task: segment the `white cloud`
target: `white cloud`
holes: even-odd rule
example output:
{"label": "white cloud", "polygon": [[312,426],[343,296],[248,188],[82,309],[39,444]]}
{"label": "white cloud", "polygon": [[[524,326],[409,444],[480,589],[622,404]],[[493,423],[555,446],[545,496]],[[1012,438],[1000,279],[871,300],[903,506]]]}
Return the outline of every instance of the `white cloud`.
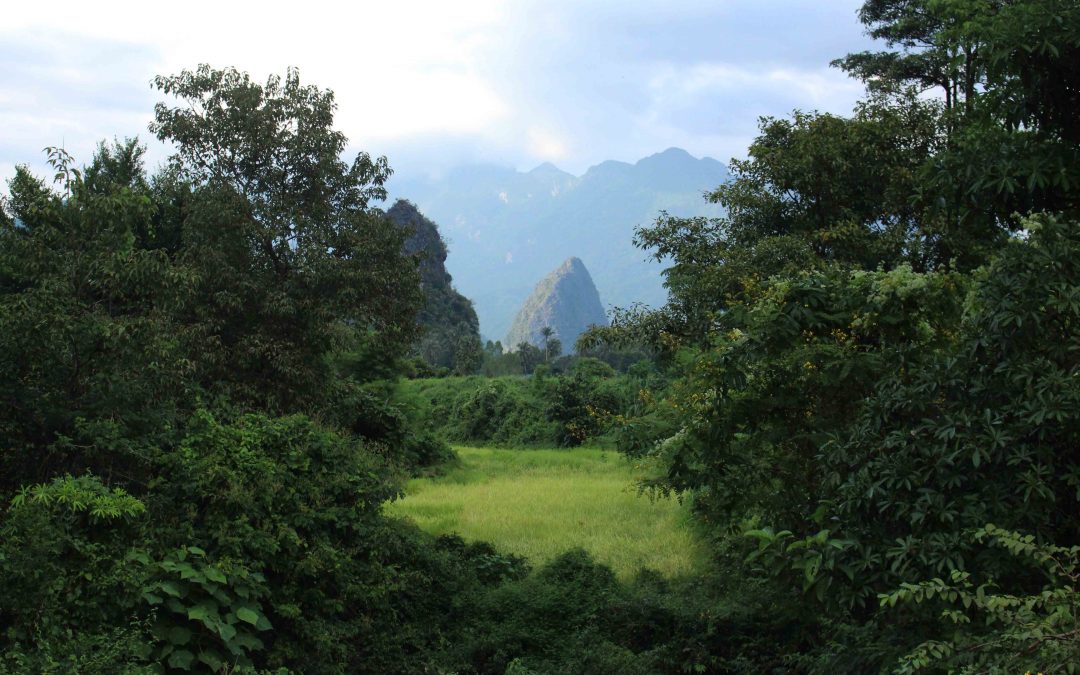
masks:
{"label": "white cloud", "polygon": [[566,158],[569,154],[566,142],[556,133],[539,127],[532,127],[527,130],[528,146],[529,152],[536,158],[549,161],[557,161]]}
{"label": "white cloud", "polygon": [[[152,114],[152,101],[161,97],[147,86],[152,77],[207,63],[217,67],[234,66],[247,71],[258,81],[296,65],[303,81],[334,89],[339,106],[336,124],[354,143],[427,134],[481,133],[511,113],[506,103],[474,67],[478,55],[502,21],[504,8],[497,0],[473,0],[463,4],[414,0],[385,3],[353,3],[345,6],[324,0],[254,3],[191,0],[166,16],[150,11],[150,5],[128,1],[91,3],[62,0],[51,3],[17,3],[5,8],[0,43],[20,43],[24,48],[24,70],[40,68],[36,61],[46,55],[50,62],[39,82],[57,98],[65,98],[65,89],[94,86],[116,78],[110,75],[110,45],[130,45],[148,57],[121,72],[150,97],[135,132],[146,136],[145,126]],[[40,123],[7,129],[7,133],[56,135],[69,132],[77,136],[86,119],[70,105],[51,105],[47,114],[38,89],[8,90],[0,78],[0,99],[5,100],[5,109],[26,118],[38,118]],[[105,133],[95,127],[81,129],[93,137],[85,145],[127,130],[118,124]]]}
{"label": "white cloud", "polygon": [[[138,134],[145,139],[154,101],[162,97],[148,85],[152,77],[203,64],[238,67],[260,80],[296,65],[304,82],[335,90],[339,107],[335,125],[350,138],[351,147],[388,155],[392,165],[439,172],[464,161],[509,164],[526,169],[549,160],[576,174],[604,159],[634,160],[673,145],[725,159],[746,149],[759,115],[782,115],[796,107],[847,111],[860,88],[826,66],[818,51],[837,56],[858,45],[861,31],[852,14],[860,0],[832,0],[826,7],[807,0],[770,0],[764,4],[677,0],[662,5],[646,0],[471,0],[465,3],[423,0],[342,4],[328,0],[247,2],[190,0],[167,14],[141,2],[56,0],[51,3],[8,3],[0,27],[0,129],[0,165],[34,160],[25,153],[63,140],[83,159],[99,139]],[[151,159],[163,158],[166,148],[152,144]],[[852,16],[849,32],[837,27],[844,15]],[[787,49],[803,35],[809,48]]]}
{"label": "white cloud", "polygon": [[648,83],[655,103],[660,105],[673,101],[684,102],[688,99],[719,93],[746,95],[753,91],[774,91],[787,97],[814,105],[827,105],[837,101],[846,101],[862,92],[862,86],[837,70],[821,65],[804,69],[771,65],[742,66],[728,63],[701,63],[688,66],[665,65],[657,68]]}

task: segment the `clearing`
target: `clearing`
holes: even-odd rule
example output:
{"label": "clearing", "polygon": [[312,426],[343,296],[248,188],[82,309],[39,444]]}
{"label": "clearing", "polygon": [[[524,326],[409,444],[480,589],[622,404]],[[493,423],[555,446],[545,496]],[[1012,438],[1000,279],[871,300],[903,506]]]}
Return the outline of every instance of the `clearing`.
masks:
{"label": "clearing", "polygon": [[436,535],[455,533],[470,541],[485,540],[502,551],[525,556],[537,567],[573,547],[581,547],[626,580],[642,568],[652,569],[669,578],[685,576],[695,571],[703,553],[695,537],[687,508],[673,499],[651,500],[635,490],[633,466],[618,453],[594,449],[520,450],[457,447],[461,463],[442,477],[410,480],[403,499],[386,506],[389,514],[410,517],[424,530]]}

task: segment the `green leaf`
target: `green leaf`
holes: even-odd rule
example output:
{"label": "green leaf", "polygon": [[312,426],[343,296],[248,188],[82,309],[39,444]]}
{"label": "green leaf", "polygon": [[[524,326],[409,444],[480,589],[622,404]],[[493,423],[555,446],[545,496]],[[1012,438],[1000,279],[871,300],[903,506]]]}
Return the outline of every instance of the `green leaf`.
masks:
{"label": "green leaf", "polygon": [[175,598],[183,597],[183,593],[180,587],[174,581],[163,581],[158,584],[158,587],[167,594]]}
{"label": "green leaf", "polygon": [[196,580],[200,580],[204,578],[202,574],[195,569],[194,567],[187,563],[182,563],[177,566],[177,568],[180,572],[182,580],[183,579],[195,578]]}
{"label": "green leaf", "polygon": [[257,626],[259,622],[259,614],[256,612],[248,608],[239,608],[236,612],[237,618],[250,624],[253,626]]}
{"label": "green leaf", "polygon": [[219,653],[213,650],[207,650],[199,652],[198,659],[210,667],[212,671],[217,672],[221,670],[224,662]]}
{"label": "green leaf", "polygon": [[195,657],[193,653],[187,650],[177,650],[170,655],[168,659],[168,665],[173,668],[184,670],[189,670],[193,662]]}
{"label": "green leaf", "polygon": [[168,632],[168,639],[172,644],[179,645],[185,645],[189,643],[192,635],[191,630],[179,626],[171,628]]}
{"label": "green leaf", "polygon": [[212,581],[222,584],[227,584],[227,576],[215,568],[211,567],[206,567],[204,571],[206,578]]}
{"label": "green leaf", "polygon": [[188,609],[187,614],[188,618],[192,620],[197,620],[206,623],[211,617],[216,618],[217,612],[217,608],[215,604],[210,602],[202,602],[195,606]]}
{"label": "green leaf", "polygon": [[218,624],[217,629],[218,633],[222,639],[226,642],[230,641],[235,637],[237,632],[235,628],[227,623],[222,622]]}

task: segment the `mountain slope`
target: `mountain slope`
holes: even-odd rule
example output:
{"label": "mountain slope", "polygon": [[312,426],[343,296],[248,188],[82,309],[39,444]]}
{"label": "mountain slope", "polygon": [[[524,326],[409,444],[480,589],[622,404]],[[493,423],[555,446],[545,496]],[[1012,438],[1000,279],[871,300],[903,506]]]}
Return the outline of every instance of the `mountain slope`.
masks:
{"label": "mountain slope", "polygon": [[563,354],[572,352],[578,336],[592,325],[607,325],[606,315],[597,290],[588,271],[580,259],[571,257],[540,281],[518,312],[504,342],[505,347],[512,350],[520,343],[527,342],[540,347],[545,343],[541,331],[546,327],[551,329],[562,344]]}
{"label": "mountain slope", "polygon": [[574,176],[546,163],[528,172],[487,165],[462,167],[436,179],[395,177],[388,186],[393,194],[407,197],[443,227],[443,233],[453,245],[447,264],[459,290],[474,301],[484,335],[493,338],[506,334],[515,312],[529,295],[534,281],[572,255],[589,261],[593,278],[607,303],[623,307],[638,301],[658,307],[666,300],[660,273],[663,267],[631,243],[635,227],[651,224],[662,210],[681,216],[719,216],[719,208],[706,203],[702,195],[729,178],[724,165],[710,158],[698,159],[674,147],[633,164],[608,160],[587,170],[582,176]]}
{"label": "mountain slope", "polygon": [[425,217],[413,204],[405,200],[399,200],[385,213],[389,219],[400,227],[406,228],[410,233],[404,245],[405,254],[419,257],[419,268],[425,300],[417,321],[424,330],[414,349],[415,353],[433,366],[445,367],[464,372],[472,372],[481,350],[477,315],[470,301],[454,289],[451,276],[446,269],[447,249],[434,222]]}

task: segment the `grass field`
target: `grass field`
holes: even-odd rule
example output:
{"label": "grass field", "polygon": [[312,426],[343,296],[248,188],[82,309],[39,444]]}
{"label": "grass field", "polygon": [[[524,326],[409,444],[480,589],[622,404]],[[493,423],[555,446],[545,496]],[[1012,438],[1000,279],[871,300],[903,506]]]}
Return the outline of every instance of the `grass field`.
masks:
{"label": "grass field", "polygon": [[410,517],[423,529],[434,534],[457,533],[467,540],[486,540],[505,552],[526,556],[537,566],[575,546],[589,551],[595,559],[612,567],[621,578],[628,578],[644,566],[671,578],[693,572],[701,555],[685,507],[670,499],[653,500],[638,495],[633,485],[633,468],[620,454],[590,449],[556,450],[510,450],[487,448],[456,448],[462,463],[443,477],[409,481],[404,499],[387,506],[389,514]]}

